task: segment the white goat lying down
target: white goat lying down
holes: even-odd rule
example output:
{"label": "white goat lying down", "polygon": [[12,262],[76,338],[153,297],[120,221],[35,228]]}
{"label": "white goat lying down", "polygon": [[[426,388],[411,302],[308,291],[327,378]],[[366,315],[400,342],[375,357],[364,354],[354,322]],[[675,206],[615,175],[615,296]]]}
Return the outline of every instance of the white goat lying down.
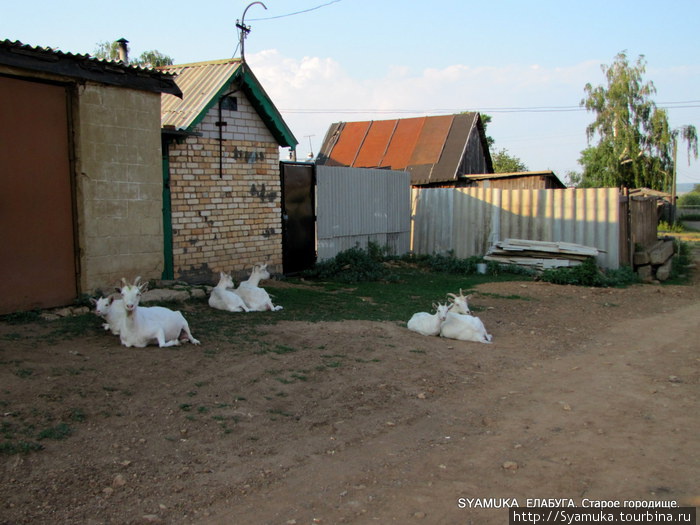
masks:
{"label": "white goat lying down", "polygon": [[184,317],[179,311],[175,311],[162,307],[147,307],[139,306],[141,294],[147,288],[147,282],[139,285],[140,277],[137,277],[133,284],[128,284],[123,277],[121,290],[125,312],[125,316],[120,328],[120,339],[122,344],[127,347],[145,347],[150,343],[157,342],[160,347],[180,345],[180,337],[183,333],[192,344],[199,344],[199,341],[192,336],[187,322]]}
{"label": "white goat lying down", "polygon": [[413,314],[407,324],[408,329],[426,336],[436,336],[440,334],[440,328],[442,323],[446,318],[450,307],[446,304],[437,303],[439,304],[433,304],[433,308],[437,311],[433,314],[426,312],[420,312]]}
{"label": "white goat lying down", "polygon": [[220,271],[220,279],[216,287],[211,290],[210,296],[208,302],[209,306],[213,308],[233,312],[248,312],[250,310],[241,297],[235,291],[231,290],[234,286],[231,275]]}
{"label": "white goat lying down", "polygon": [[467,302],[471,295],[464,297],[461,288],[459,296],[452,294],[447,295],[451,297],[452,303],[450,306],[450,310],[441,325],[440,332],[440,336],[442,337],[466,341],[472,341],[486,343],[491,343],[492,339],[491,335],[487,333],[483,323],[478,317],[471,315]]}
{"label": "white goat lying down", "polygon": [[89,299],[95,306],[95,313],[106,321],[102,326],[105,330],[109,330],[115,335],[119,335],[121,325],[126,314],[123,301],[116,293],[109,296],[98,299]]}
{"label": "white goat lying down", "polygon": [[248,307],[250,311],[277,311],[282,309],[282,306],[274,306],[269,295],[266,290],[258,286],[260,281],[264,279],[269,279],[270,275],[267,269],[267,264],[255,265],[252,270],[250,277],[246,280],[241,282],[235,291],[243,300]]}
{"label": "white goat lying down", "polygon": [[461,314],[449,312],[441,326],[440,333],[441,337],[466,341],[472,341],[484,343],[491,343],[492,336],[487,333],[484,325],[480,318],[467,314]]}
{"label": "white goat lying down", "polygon": [[468,306],[468,301],[473,295],[464,296],[462,289],[460,288],[459,292],[459,296],[452,293],[448,293],[447,295],[451,304],[450,305],[450,311],[462,314],[470,314],[471,312]]}

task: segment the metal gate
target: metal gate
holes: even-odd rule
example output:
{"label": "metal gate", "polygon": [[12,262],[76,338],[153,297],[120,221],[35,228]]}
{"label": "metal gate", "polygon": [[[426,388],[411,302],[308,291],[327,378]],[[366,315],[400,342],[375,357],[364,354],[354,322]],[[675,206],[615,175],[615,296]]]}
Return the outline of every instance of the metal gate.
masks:
{"label": "metal gate", "polygon": [[73,209],[68,129],[69,129],[67,88],[63,86],[0,76],[0,192],[0,313],[62,305],[72,302],[77,294]]}
{"label": "metal gate", "polygon": [[310,268],[316,263],[316,236],[315,195],[314,191],[315,181],[314,164],[281,162],[280,164],[282,195],[283,259],[283,273],[288,274],[296,273]]}

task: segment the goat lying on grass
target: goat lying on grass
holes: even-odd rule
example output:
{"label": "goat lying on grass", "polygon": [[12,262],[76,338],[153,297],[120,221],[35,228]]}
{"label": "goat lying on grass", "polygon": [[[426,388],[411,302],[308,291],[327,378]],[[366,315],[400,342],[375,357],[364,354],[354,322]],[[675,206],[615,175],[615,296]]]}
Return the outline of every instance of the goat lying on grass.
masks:
{"label": "goat lying on grass", "polygon": [[233,281],[230,275],[220,271],[220,279],[216,287],[211,290],[210,296],[208,302],[209,306],[216,309],[233,312],[250,311],[241,296],[231,289],[234,287]]}
{"label": "goat lying on grass", "polygon": [[439,304],[433,304],[433,308],[437,311],[433,314],[426,312],[420,312],[413,314],[407,324],[408,329],[426,336],[436,336],[440,334],[440,328],[448,313],[450,307],[446,304],[437,303]]}
{"label": "goat lying on grass", "polygon": [[115,335],[119,335],[121,326],[125,316],[125,311],[123,301],[116,293],[109,296],[98,299],[89,299],[95,306],[95,313],[104,319],[103,328],[110,331]]}
{"label": "goat lying on grass", "polygon": [[248,307],[250,311],[277,311],[282,309],[282,306],[274,306],[269,295],[266,290],[258,286],[260,281],[265,279],[269,279],[270,275],[267,269],[267,264],[253,266],[250,277],[246,280],[241,282],[235,291],[243,300]]}
{"label": "goat lying on grass", "polygon": [[123,277],[121,292],[125,312],[125,316],[120,328],[120,339],[122,344],[127,347],[145,347],[150,343],[157,342],[160,347],[179,346],[181,333],[193,344],[199,344],[199,341],[192,336],[187,322],[184,317],[179,311],[175,311],[162,307],[147,307],[139,306],[141,295],[148,285],[144,283],[139,285],[140,278],[138,276],[132,284],[128,284]]}

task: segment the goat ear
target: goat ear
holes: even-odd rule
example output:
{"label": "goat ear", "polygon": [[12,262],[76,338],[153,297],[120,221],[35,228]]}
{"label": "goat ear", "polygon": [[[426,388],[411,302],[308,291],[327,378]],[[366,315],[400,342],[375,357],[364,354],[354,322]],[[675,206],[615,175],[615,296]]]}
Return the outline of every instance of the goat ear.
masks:
{"label": "goat ear", "polygon": [[95,305],[97,304],[97,300],[94,298],[90,298],[89,301],[91,304]]}

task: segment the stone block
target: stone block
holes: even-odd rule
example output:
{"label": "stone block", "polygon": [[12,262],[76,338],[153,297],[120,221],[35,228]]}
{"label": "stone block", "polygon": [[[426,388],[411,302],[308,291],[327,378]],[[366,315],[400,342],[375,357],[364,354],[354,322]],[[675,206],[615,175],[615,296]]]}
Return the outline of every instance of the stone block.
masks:
{"label": "stone block", "polygon": [[660,281],[664,281],[668,279],[670,275],[672,267],[672,263],[673,259],[669,258],[667,261],[656,269],[656,278]]}
{"label": "stone block", "polygon": [[653,274],[653,270],[651,265],[642,265],[637,268],[637,273],[639,277],[642,282],[651,282],[654,278]]}
{"label": "stone block", "polygon": [[651,265],[660,265],[664,263],[671,258],[674,252],[674,245],[673,241],[669,240],[667,241],[660,241],[649,250],[649,257]]}
{"label": "stone block", "polygon": [[633,262],[635,268],[639,266],[650,264],[649,252],[645,251],[639,251],[634,253],[634,257]]}

